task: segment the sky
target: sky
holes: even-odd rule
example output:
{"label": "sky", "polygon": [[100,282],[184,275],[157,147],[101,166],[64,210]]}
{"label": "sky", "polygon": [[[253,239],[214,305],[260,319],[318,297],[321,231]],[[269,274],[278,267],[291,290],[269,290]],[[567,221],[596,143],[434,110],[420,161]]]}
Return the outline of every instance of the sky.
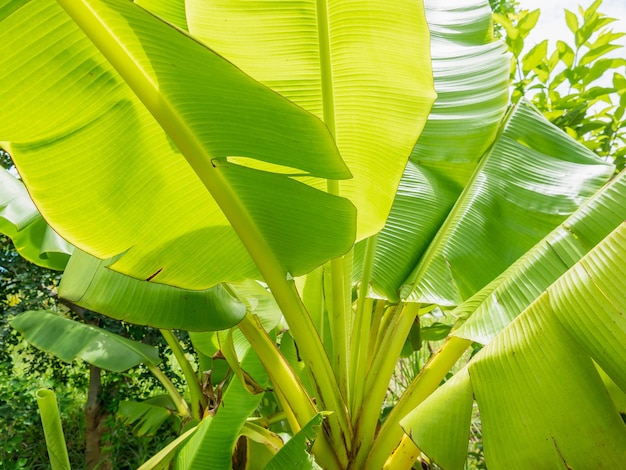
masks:
{"label": "sky", "polygon": [[[549,39],[549,51],[553,50],[558,38],[572,44],[573,35],[565,24],[564,8],[578,14],[578,5],[586,8],[594,2],[591,0],[518,0],[522,9],[533,10],[538,8],[542,11],[539,22],[526,41],[526,45],[531,46],[545,39]],[[626,0],[604,0],[598,11],[610,17],[619,19],[608,26],[615,32],[626,32]],[[611,55],[626,58],[626,49],[619,49]],[[618,42],[626,47],[626,36]]]}

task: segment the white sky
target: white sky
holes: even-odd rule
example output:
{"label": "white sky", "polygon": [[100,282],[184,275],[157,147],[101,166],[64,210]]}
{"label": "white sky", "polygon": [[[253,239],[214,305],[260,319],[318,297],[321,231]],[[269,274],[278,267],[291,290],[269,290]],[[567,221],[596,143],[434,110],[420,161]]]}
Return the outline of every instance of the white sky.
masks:
{"label": "white sky", "polygon": [[[565,22],[564,9],[568,9],[574,13],[578,13],[578,5],[586,8],[594,2],[592,0],[519,0],[520,8],[529,10],[540,9],[541,15],[537,25],[525,42],[527,46],[531,46],[545,39],[549,39],[548,51],[553,52],[557,38],[573,45],[573,35],[567,27]],[[607,26],[615,32],[626,32],[626,0],[604,0],[597,11],[618,20]],[[626,58],[626,48],[616,50],[611,56]],[[626,46],[626,36],[617,42]]]}

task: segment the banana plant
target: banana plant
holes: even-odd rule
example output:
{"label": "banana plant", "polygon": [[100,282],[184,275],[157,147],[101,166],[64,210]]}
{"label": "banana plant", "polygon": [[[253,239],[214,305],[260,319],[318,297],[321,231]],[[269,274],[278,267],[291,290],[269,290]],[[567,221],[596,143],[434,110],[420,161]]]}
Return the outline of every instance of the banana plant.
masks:
{"label": "banana plant", "polygon": [[[8,49],[2,59],[0,141],[13,158],[34,204],[56,232],[86,254],[71,257],[60,294],[118,319],[201,332],[237,325],[234,330],[216,333],[240,380],[231,382],[250,394],[245,375],[263,369],[283,416],[294,436],[327,411],[310,451],[322,468],[410,468],[422,452],[449,469],[463,466],[472,393],[485,414],[485,457],[490,468],[512,468],[511,456],[525,464],[587,466],[591,454],[596,465],[609,467],[622,458],[626,429],[619,425],[618,400],[608,398],[608,389],[624,391],[624,328],[616,299],[602,297],[611,284],[605,271],[587,282],[582,274],[588,254],[598,265],[625,255],[613,232],[624,220],[622,176],[603,189],[615,168],[551,125],[526,101],[508,110],[509,57],[503,44],[493,39],[490,8],[483,0],[366,2],[338,0],[298,1],[289,3],[137,0],[22,0],[0,3],[0,40]],[[232,438],[213,462],[212,444],[220,436],[257,436],[257,441],[276,442],[263,425],[251,430],[244,415],[257,408],[251,394],[237,410],[220,409],[162,455],[175,453],[178,468],[221,468],[233,450]],[[390,379],[407,338],[420,317],[434,310],[451,312],[458,319],[449,337],[410,384],[383,423],[380,414]],[[598,430],[587,442],[605,453],[579,452],[580,432],[551,432],[539,407],[525,424],[519,394],[510,393],[530,370],[537,370],[537,386],[523,388],[532,404],[550,395],[555,415],[573,414],[572,423],[597,410]],[[590,290],[584,325],[602,319],[611,349],[600,351],[600,336],[565,344],[574,330],[568,309],[559,306],[559,324],[543,306],[553,289],[575,303],[589,281],[597,288]],[[185,317],[185,295],[161,300],[155,292],[132,300],[135,287],[217,292],[219,306]],[[559,382],[578,373],[566,367],[580,357],[583,369],[577,383],[592,382],[597,403],[578,385],[571,400],[556,399],[564,393]],[[486,346],[442,388],[438,387],[473,341]],[[559,351],[545,357],[560,374],[546,373],[533,351],[558,343]],[[260,322],[257,313],[272,303],[285,319]],[[154,316],[145,305],[160,306],[176,306]],[[493,420],[499,406],[506,409],[509,420]],[[516,455],[509,450],[522,440],[527,444]],[[510,373],[516,380],[491,380]]]}

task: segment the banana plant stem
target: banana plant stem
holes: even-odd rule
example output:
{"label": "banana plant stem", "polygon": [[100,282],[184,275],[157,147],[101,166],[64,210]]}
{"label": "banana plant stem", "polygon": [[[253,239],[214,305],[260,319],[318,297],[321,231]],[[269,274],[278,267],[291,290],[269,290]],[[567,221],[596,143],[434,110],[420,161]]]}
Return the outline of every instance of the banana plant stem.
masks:
{"label": "banana plant stem", "polygon": [[192,416],[187,403],[183,398],[174,385],[160,369],[156,365],[146,364],[151,373],[160,381],[170,396],[179,414],[185,418],[191,418]]}
{"label": "banana plant stem", "polygon": [[186,380],[191,402],[192,410],[192,414],[194,418],[200,420],[203,414],[204,409],[207,404],[206,398],[202,392],[198,378],[192,366],[185,356],[184,352],[178,340],[172,331],[161,329],[160,331],[174,355],[181,369]]}
{"label": "banana plant stem", "polygon": [[347,387],[347,365],[348,353],[347,312],[345,306],[345,300],[346,294],[344,286],[345,275],[343,257],[330,260],[331,286],[332,292],[331,296],[330,313],[329,319],[330,321],[332,341],[332,362],[336,377],[337,382],[343,398],[345,402],[348,394]]}
{"label": "banana plant stem", "polygon": [[63,431],[58,404],[53,390],[41,389],[36,392],[36,398],[39,409],[44,432],[44,436],[52,470],[71,470],[66,443]]}
{"label": "banana plant stem", "polygon": [[369,334],[371,326],[372,317],[373,299],[368,297],[377,243],[377,234],[366,241],[366,252],[363,264],[363,268],[356,311],[350,345],[350,360],[349,367],[350,377],[349,388],[350,403],[353,420],[353,425],[362,402],[364,389],[361,385],[364,381],[367,370],[369,349]]}
{"label": "banana plant stem", "polygon": [[[321,410],[333,411],[333,414],[327,419],[332,429],[333,443],[337,446],[348,447],[352,439],[352,427],[348,415],[347,407],[339,388],[336,378],[316,329],[300,298],[293,281],[268,284],[290,327],[290,331],[296,342],[299,351],[305,363],[315,385]],[[269,362],[269,368],[274,366]]]}
{"label": "banana plant stem", "polygon": [[405,434],[400,443],[389,457],[383,466],[383,470],[410,470],[412,467],[416,459],[420,456],[421,452],[409,437],[409,436]]}
{"label": "banana plant stem", "polygon": [[380,329],[382,320],[386,310],[386,301],[382,300],[375,301],[373,318],[372,318],[368,342],[367,370],[369,369],[373,360],[374,352],[376,351],[376,347],[378,336]]}
{"label": "banana plant stem", "polygon": [[367,394],[364,399],[359,414],[355,428],[355,443],[354,447],[360,449],[356,456],[354,468],[363,468],[363,464],[367,456],[367,452],[373,441],[384,399],[386,394],[389,381],[393,374],[398,359],[415,318],[419,311],[419,303],[407,303],[403,307],[397,306],[396,310],[400,312],[395,314],[381,342],[380,347],[376,353],[364,385]]}
{"label": "banana plant stem", "polygon": [[357,317],[361,317],[355,323],[355,330],[352,337],[353,351],[351,370],[352,376],[351,386],[352,392],[351,396],[352,400],[351,407],[353,422],[353,426],[358,415],[358,411],[362,403],[365,391],[365,387],[363,386],[368,369],[369,341],[369,330],[371,322],[371,316],[374,299],[368,298],[362,302],[362,312],[357,311]]}
{"label": "banana plant stem", "polygon": [[[348,359],[349,337],[347,329],[349,306],[345,308],[346,300],[349,296],[349,292],[345,288],[346,277],[342,258],[331,260],[332,297],[331,324],[331,333],[333,345],[333,363],[344,402],[348,403]],[[329,28],[329,17],[327,0],[316,0],[316,14],[317,23],[321,79],[323,114],[323,119],[332,136],[336,138],[335,104],[334,99],[333,73],[331,62],[331,46]],[[327,180],[327,193],[339,196],[340,192],[339,182],[334,180]]]}
{"label": "banana plant stem", "polygon": [[[316,408],[301,382],[286,360],[277,348],[274,342],[267,334],[256,317],[248,312],[238,326],[260,359],[271,381],[277,392],[277,396],[282,403],[291,426],[303,427],[318,413]],[[320,451],[316,456],[319,462],[330,468],[342,468],[339,460],[347,461],[347,454],[345,454],[345,446],[336,446],[329,441],[325,433],[321,432],[317,440],[316,438],[317,447]],[[343,450],[343,459],[337,454]],[[296,423],[292,422],[295,416]]]}
{"label": "banana plant stem", "polygon": [[453,336],[450,336],[436,354],[432,356],[426,365],[406,389],[381,428],[372,446],[364,468],[369,469],[380,469],[389,455],[398,445],[405,434],[399,424],[400,420],[435,391],[450,370],[471,344],[470,340]]}

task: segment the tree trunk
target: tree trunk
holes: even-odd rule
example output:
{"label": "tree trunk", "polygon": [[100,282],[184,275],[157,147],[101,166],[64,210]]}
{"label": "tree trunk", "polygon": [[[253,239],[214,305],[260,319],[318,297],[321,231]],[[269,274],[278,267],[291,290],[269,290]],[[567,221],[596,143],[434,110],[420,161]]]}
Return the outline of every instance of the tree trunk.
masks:
{"label": "tree trunk", "polygon": [[101,470],[112,470],[112,464],[108,455],[102,451],[103,446],[102,438],[106,430],[106,426],[105,422],[107,417],[106,413],[103,414],[100,403],[100,397],[102,389],[101,378],[101,369],[93,365],[89,365],[90,376],[88,394],[85,412],[86,424],[86,448],[85,452],[87,469],[90,470],[96,469]]}

